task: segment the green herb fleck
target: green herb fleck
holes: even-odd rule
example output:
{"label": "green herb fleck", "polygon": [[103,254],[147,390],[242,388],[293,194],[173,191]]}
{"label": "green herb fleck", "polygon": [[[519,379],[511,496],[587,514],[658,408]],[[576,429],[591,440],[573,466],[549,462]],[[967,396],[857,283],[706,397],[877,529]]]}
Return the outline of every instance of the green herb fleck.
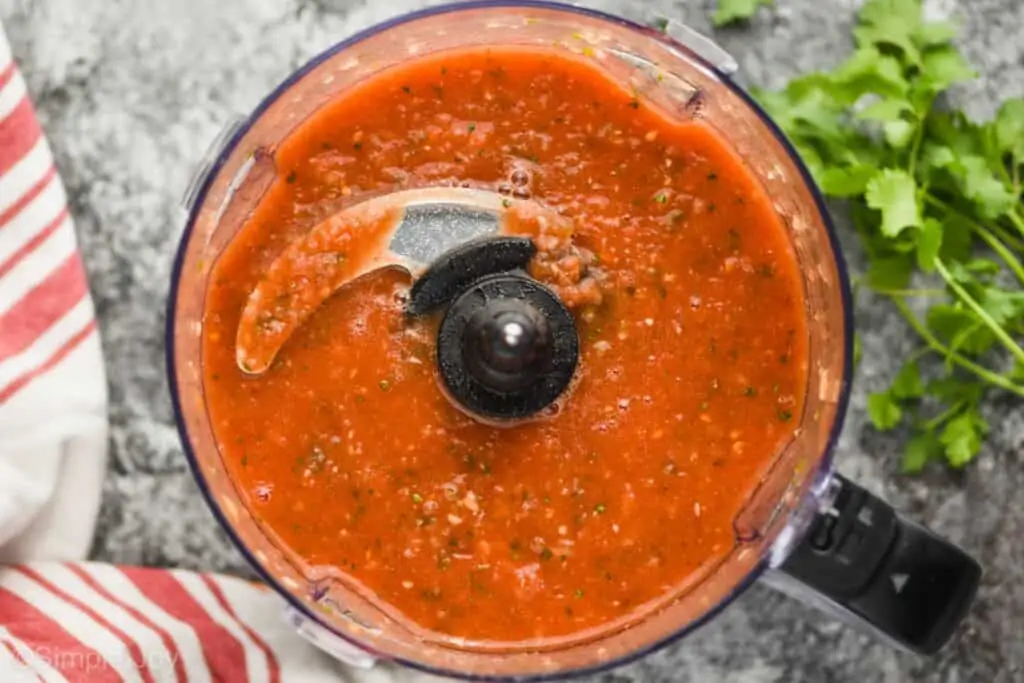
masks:
{"label": "green herb fleck", "polygon": [[777,415],[778,419],[782,422],[787,422],[791,420],[793,416],[792,411],[787,409],[777,409]]}
{"label": "green herb fleck", "polygon": [[386,392],[390,390],[391,384],[388,379],[381,379],[378,384],[380,390]]}
{"label": "green herb fleck", "polygon": [[477,127],[475,123],[472,123],[468,124],[467,129],[469,133],[473,133],[476,129],[476,127]]}
{"label": "green herb fleck", "polygon": [[757,395],[757,392],[754,386],[747,386],[744,390],[744,396],[753,397]]}
{"label": "green herb fleck", "polygon": [[402,91],[407,94],[411,94],[411,90],[410,86],[406,85],[404,85],[400,87]]}
{"label": "green herb fleck", "polygon": [[297,176],[297,172],[293,170],[286,175],[286,181],[288,184],[292,184],[296,182]]}
{"label": "green herb fleck", "polygon": [[668,196],[667,192],[663,191],[659,191],[654,197],[654,201],[660,204],[666,204],[668,201]]}
{"label": "green herb fleck", "polygon": [[595,506],[594,511],[597,514],[603,514],[606,510],[606,506],[602,503],[600,503]]}
{"label": "green herb fleck", "polygon": [[411,494],[411,498],[414,503],[419,504],[423,503],[424,499],[418,492],[414,492]]}

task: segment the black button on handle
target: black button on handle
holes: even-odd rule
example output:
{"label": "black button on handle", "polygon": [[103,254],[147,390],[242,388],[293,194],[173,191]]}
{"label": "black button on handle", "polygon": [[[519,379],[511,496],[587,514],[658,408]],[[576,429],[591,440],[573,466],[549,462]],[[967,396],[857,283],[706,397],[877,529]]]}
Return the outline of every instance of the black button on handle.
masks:
{"label": "black button on handle", "polygon": [[823,514],[816,517],[813,523],[812,530],[808,538],[808,542],[813,549],[820,552],[826,552],[831,548],[834,543],[835,527],[838,520],[837,515],[831,514]]}
{"label": "black button on handle", "polygon": [[836,476],[840,490],[831,510],[822,513],[812,522],[809,533],[768,581],[788,592],[848,619],[867,626],[898,647],[921,654],[934,654],[947,642],[966,615],[975,596],[982,573],[979,564],[959,547],[896,513],[890,506],[843,477]]}

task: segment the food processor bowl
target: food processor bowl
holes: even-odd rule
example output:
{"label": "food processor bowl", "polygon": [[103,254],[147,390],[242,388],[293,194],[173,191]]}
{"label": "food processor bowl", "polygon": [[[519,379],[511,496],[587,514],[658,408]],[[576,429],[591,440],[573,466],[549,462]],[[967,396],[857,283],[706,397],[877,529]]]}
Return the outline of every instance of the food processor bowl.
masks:
{"label": "food processor bowl", "polygon": [[[293,74],[248,115],[235,120],[214,144],[185,198],[188,219],[175,264],[168,313],[168,367],[177,418],[187,458],[213,512],[257,573],[286,599],[293,626],[324,649],[358,667],[383,659],[437,674],[469,678],[526,680],[562,677],[624,663],[679,638],[710,619],[769,569],[776,585],[798,594],[812,594],[828,608],[881,629],[899,646],[924,652],[941,645],[970,602],[980,569],[956,549],[902,520],[883,504],[832,472],[832,453],[848,401],[852,362],[852,309],[847,275],[822,197],[792,147],[756,103],[730,78],[736,63],[711,41],[672,21],[665,33],[599,12],[549,2],[465,2],[409,14],[363,32],[328,49]],[[649,106],[676,120],[702,119],[728,141],[766,190],[785,226],[801,272],[809,339],[806,401],[792,440],[782,449],[734,522],[734,544],[727,556],[701,568],[666,595],[615,622],[571,636],[524,642],[469,642],[418,631],[354,580],[311,579],[251,512],[230,479],[213,434],[204,395],[202,339],[204,305],[211,268],[275,179],[274,150],[287,135],[332,99],[383,70],[424,55],[476,46],[544,46],[591,62]],[[947,550],[956,594],[939,600],[943,608],[921,633],[910,634],[899,620],[933,593],[915,597],[913,604],[875,597],[863,602],[864,591],[878,591],[878,576],[900,552],[916,561],[923,548]],[[859,573],[838,586],[819,579],[853,566]],[[877,520],[888,520],[883,531],[857,516],[877,502]],[[861,555],[841,555],[843,540],[861,537]]]}

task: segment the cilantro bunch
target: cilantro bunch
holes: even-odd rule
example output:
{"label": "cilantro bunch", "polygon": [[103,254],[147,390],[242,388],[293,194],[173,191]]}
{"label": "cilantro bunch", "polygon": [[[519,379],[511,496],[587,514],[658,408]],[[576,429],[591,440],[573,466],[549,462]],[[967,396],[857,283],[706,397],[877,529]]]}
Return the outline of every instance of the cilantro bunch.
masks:
{"label": "cilantro bunch", "polygon": [[712,21],[715,26],[722,26],[750,19],[760,6],[771,6],[775,0],[719,0],[717,8],[712,17]]}
{"label": "cilantro bunch", "polygon": [[[956,30],[950,23],[923,21],[920,0],[868,0],[858,17],[855,53],[833,71],[812,73],[791,81],[781,92],[755,91],[757,97],[794,143],[823,191],[830,197],[848,200],[870,264],[867,273],[855,283],[889,299],[920,339],[920,347],[908,356],[888,390],[869,396],[868,415],[876,428],[887,431],[906,424],[912,432],[902,463],[905,471],[918,471],[932,460],[941,459],[958,468],[976,456],[989,427],[978,406],[990,389],[1024,398],[1024,350],[1019,341],[1024,333],[1024,209],[1021,180],[1024,157],[1024,99],[1005,101],[992,122],[976,123],[948,107],[941,96],[950,86],[977,77],[952,42]],[[940,363],[928,363],[922,375],[921,360],[937,357]]]}

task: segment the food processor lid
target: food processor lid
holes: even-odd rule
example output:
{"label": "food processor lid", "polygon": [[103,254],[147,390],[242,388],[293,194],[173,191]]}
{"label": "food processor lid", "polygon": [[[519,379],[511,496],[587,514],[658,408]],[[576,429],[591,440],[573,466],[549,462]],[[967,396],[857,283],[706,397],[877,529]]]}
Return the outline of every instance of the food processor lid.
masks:
{"label": "food processor lid", "polygon": [[240,369],[253,376],[268,371],[281,347],[330,295],[371,273],[389,268],[405,271],[413,280],[403,311],[407,321],[437,313],[443,314],[436,337],[436,358],[439,376],[448,398],[463,411],[486,421],[520,420],[547,410],[570,385],[579,361],[579,342],[574,317],[556,293],[527,273],[538,247],[530,236],[508,234],[523,210],[542,225],[566,220],[540,203],[479,189],[439,187],[401,191],[377,196],[349,206],[332,215],[284,250],[267,270],[267,275],[250,294],[239,327],[235,348]]}

